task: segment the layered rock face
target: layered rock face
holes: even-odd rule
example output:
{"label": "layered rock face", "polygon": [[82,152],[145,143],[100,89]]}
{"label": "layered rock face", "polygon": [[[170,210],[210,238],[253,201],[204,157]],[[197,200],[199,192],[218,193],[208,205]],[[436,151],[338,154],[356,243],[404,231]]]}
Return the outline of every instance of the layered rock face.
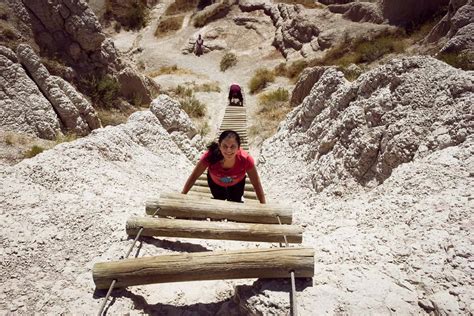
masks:
{"label": "layered rock face", "polygon": [[[384,314],[389,310],[403,315],[430,313],[437,315],[472,314],[474,304],[474,289],[471,282],[473,258],[469,240],[472,223],[472,171],[474,167],[474,143],[472,118],[474,99],[474,77],[472,72],[461,71],[432,58],[411,57],[394,60],[383,66],[365,73],[354,82],[347,82],[341,73],[333,69],[313,69],[316,80],[310,92],[281,125],[276,135],[263,144],[259,168],[267,194],[293,207],[295,222],[305,227],[305,244],[313,246],[318,254],[315,268],[318,272],[310,286],[303,286],[298,296],[299,314],[341,314],[353,315]],[[244,287],[238,289],[241,306],[255,314],[277,313],[287,301],[278,294],[289,287],[256,283],[254,288]]]}
{"label": "layered rock face", "polygon": [[438,42],[443,45],[440,51],[449,53],[470,52],[474,52],[474,41],[473,37],[474,31],[474,0],[451,0],[449,6],[448,12],[426,37],[425,41],[429,43]]}
{"label": "layered rock face", "polygon": [[41,138],[52,139],[62,132],[73,132],[79,135],[87,135],[91,130],[101,127],[100,121],[89,101],[67,82],[59,77],[50,75],[48,71],[41,63],[39,58],[30,46],[21,43],[16,53],[4,47],[0,47],[0,58],[3,70],[0,81],[4,95],[1,99],[0,109],[2,113],[0,117],[2,128],[13,131],[22,132],[35,135]]}
{"label": "layered rock face", "polygon": [[42,138],[52,139],[59,133],[61,133],[59,120],[51,105],[41,92],[38,87],[27,74],[24,69],[18,61],[15,53],[6,47],[0,46],[0,123],[2,129],[32,134]]}
{"label": "layered rock face", "polygon": [[[74,69],[76,80],[80,77],[94,75],[99,77],[108,74],[120,80],[120,96],[129,100],[133,97],[139,98],[145,103],[151,102],[152,89],[158,88],[153,86],[152,82],[146,79],[121,59],[111,40],[104,34],[96,17],[85,1],[62,0],[51,3],[45,0],[36,1],[30,0],[8,0],[7,2],[11,7],[15,8],[15,12],[24,24],[29,26],[42,53],[48,56],[58,56]],[[123,82],[123,77],[134,82],[131,87]]]}
{"label": "layered rock face", "polygon": [[349,20],[356,22],[366,22],[377,23],[379,24],[384,22],[384,18],[382,17],[382,13],[378,4],[377,3],[359,2],[351,2],[353,3],[341,4],[337,4],[329,5],[328,8],[331,12],[335,13],[339,13],[343,14],[343,17]]}
{"label": "layered rock face", "polygon": [[414,57],[396,60],[378,69],[366,73],[353,83],[347,82],[342,73],[332,69],[326,69],[304,100],[290,115],[279,131],[275,139],[286,139],[286,143],[308,164],[309,170],[299,181],[310,182],[316,191],[321,191],[330,186],[336,186],[342,179],[346,185],[377,185],[389,177],[394,168],[415,158],[424,156],[431,152],[463,142],[472,132],[471,118],[474,101],[474,78],[472,74],[457,70],[431,58]]}

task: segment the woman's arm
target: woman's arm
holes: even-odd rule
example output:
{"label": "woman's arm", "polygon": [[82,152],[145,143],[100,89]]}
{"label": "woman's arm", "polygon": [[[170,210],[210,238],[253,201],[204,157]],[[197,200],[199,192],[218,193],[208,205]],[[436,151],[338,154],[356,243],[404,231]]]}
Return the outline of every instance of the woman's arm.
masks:
{"label": "woman's arm", "polygon": [[197,165],[195,167],[192,173],[187,180],[181,193],[183,194],[187,194],[188,192],[202,173],[207,169],[207,166],[203,164],[200,160]]}
{"label": "woman's arm", "polygon": [[253,168],[247,171],[247,173],[256,193],[257,197],[259,200],[261,204],[265,204],[266,202],[264,193],[259,177],[256,167],[254,166]]}

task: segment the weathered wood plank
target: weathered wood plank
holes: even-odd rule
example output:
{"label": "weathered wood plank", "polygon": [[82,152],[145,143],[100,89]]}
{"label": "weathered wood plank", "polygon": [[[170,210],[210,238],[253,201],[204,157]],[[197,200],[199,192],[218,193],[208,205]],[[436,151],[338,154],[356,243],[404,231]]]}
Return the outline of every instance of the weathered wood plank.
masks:
{"label": "weathered wood plank", "polygon": [[292,220],[292,212],[285,208],[276,205],[255,203],[240,203],[211,199],[203,199],[197,196],[187,195],[176,193],[162,193],[159,199],[155,198],[149,199],[146,203],[146,214],[153,215],[159,207],[160,208],[157,214],[163,217],[169,216],[179,218],[199,218],[226,219],[239,222],[261,223],[278,224],[277,215],[283,224],[291,224]]}
{"label": "weathered wood plank", "polygon": [[271,249],[259,249],[211,252],[204,252],[166,255],[134,259],[126,259],[121,261],[96,263],[93,267],[93,279],[97,289],[107,289],[113,280],[117,280],[116,288],[136,285],[173,282],[205,280],[237,279],[244,278],[289,278],[290,271],[294,271],[296,277],[314,277],[314,250],[310,248],[273,248]]}
{"label": "weathered wood plank", "polygon": [[141,227],[143,227],[142,236],[176,237],[227,240],[253,241],[258,242],[285,242],[284,235],[289,243],[301,243],[303,230],[299,227],[294,225],[262,224],[237,223],[233,222],[219,222],[171,219],[148,217],[132,217],[127,220],[126,227],[127,234],[131,236],[136,236]]}

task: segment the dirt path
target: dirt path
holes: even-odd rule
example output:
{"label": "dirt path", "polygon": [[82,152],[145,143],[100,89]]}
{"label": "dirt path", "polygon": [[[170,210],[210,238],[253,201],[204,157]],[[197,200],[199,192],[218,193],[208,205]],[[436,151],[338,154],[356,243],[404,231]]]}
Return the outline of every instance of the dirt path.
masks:
{"label": "dirt path", "polygon": [[[185,85],[193,82],[197,84],[214,83],[220,87],[221,93],[196,92],[196,97],[207,106],[207,119],[210,127],[209,138],[213,137],[217,133],[219,125],[223,117],[227,99],[228,88],[231,83],[238,82],[246,90],[255,70],[260,67],[272,68],[277,64],[284,61],[283,57],[279,56],[271,45],[273,39],[274,29],[269,18],[266,24],[265,16],[261,16],[257,13],[242,13],[237,7],[233,8],[226,18],[216,21],[198,29],[193,26],[190,12],[185,16],[182,29],[171,35],[157,39],[154,34],[159,19],[171,1],[164,1],[153,8],[149,25],[138,33],[119,33],[114,38],[117,47],[124,52],[130,52],[137,48],[141,50],[141,54],[134,56],[135,60],[145,65],[145,73],[149,74],[157,71],[162,67],[176,65],[182,72],[154,77],[155,81],[165,89],[173,88],[180,84]],[[192,38],[197,38],[198,33],[205,35],[210,32],[218,33],[218,41],[224,42],[228,49],[219,51],[215,50],[198,57],[193,54],[183,54],[182,50]],[[234,17],[249,15],[257,16],[262,21],[257,32],[234,23]],[[238,57],[238,64],[224,72],[220,71],[220,62],[224,53],[230,50]],[[257,97],[245,92],[245,103],[250,124],[255,124],[252,119],[255,110]],[[256,150],[250,143],[252,153],[257,154]],[[134,45],[126,45],[127,42]],[[279,84],[288,85],[280,82]]]}

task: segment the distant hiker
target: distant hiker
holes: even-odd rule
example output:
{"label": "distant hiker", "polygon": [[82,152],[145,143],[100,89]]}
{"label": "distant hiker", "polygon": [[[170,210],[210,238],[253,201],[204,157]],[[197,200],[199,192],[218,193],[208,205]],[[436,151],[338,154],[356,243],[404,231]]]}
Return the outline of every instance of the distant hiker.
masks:
{"label": "distant hiker", "polygon": [[208,146],[208,150],[203,154],[185,184],[182,193],[186,195],[202,173],[207,169],[207,181],[214,199],[242,202],[242,198],[244,191],[246,175],[248,175],[251,183],[255,190],[257,196],[261,204],[266,203],[265,197],[255,165],[254,160],[247,152],[240,147],[240,137],[237,132],[230,130],[226,130],[220,134],[218,143],[213,142]]}
{"label": "distant hiker", "polygon": [[203,54],[203,40],[200,34],[199,33],[198,38],[195,43],[195,55],[199,57],[199,56]]}
{"label": "distant hiker", "polygon": [[242,90],[239,84],[235,83],[232,83],[229,89],[228,101],[229,99],[229,104],[233,105],[233,99],[237,98],[239,102],[238,104],[239,106],[243,106],[243,99]]}

